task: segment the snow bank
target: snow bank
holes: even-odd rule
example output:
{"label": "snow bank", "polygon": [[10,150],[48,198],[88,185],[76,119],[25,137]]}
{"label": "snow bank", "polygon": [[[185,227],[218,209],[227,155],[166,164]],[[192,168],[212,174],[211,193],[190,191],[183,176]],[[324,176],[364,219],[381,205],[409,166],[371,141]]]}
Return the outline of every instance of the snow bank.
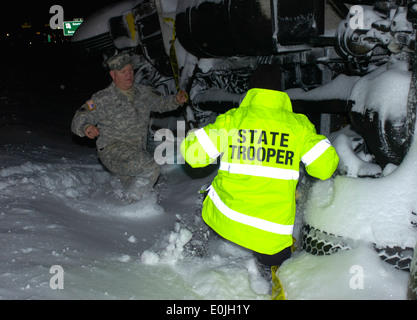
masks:
{"label": "snow bank", "polygon": [[346,299],[373,299],[377,300],[406,299],[408,278],[408,273],[394,269],[386,263],[381,260],[372,248],[365,246],[361,246],[353,250],[341,251],[335,254],[327,256],[315,256],[304,252],[298,254],[292,259],[284,263],[278,270],[278,275],[284,288],[287,299],[321,299],[325,300]]}
{"label": "snow bank", "polygon": [[414,247],[417,240],[417,234],[411,223],[417,204],[414,196],[417,191],[417,181],[413,169],[417,162],[416,155],[417,149],[414,145],[401,166],[387,176],[377,179],[366,178],[360,179],[343,176],[337,176],[334,180],[320,181],[313,186],[305,213],[305,221],[316,228],[343,237],[370,242],[382,246]]}
{"label": "snow bank", "polygon": [[[128,204],[121,202],[121,194],[125,191],[109,173],[105,171],[100,164],[87,164],[62,157],[49,163],[40,163],[38,157],[39,153],[36,149],[32,151],[25,150],[27,156],[34,159],[17,166],[12,166],[0,169],[0,189],[4,198],[13,198],[18,194],[24,193],[31,194],[33,199],[50,194],[53,197],[58,197],[65,201],[71,201],[71,207],[93,215],[111,215],[135,218],[145,218],[158,215],[163,213],[163,208],[157,205],[156,193],[139,202]],[[84,203],[88,199],[96,202],[96,209],[91,211],[91,206]],[[48,152],[46,147],[42,147],[44,151]]]}
{"label": "snow bank", "polygon": [[[397,169],[390,167],[384,172],[382,177],[377,179],[365,178],[360,179],[344,176],[337,176],[334,180],[320,181],[315,184],[311,190],[305,213],[305,221],[316,228],[344,237],[371,242],[381,246],[387,246],[414,247],[417,240],[417,233],[411,222],[416,218],[412,213],[416,212],[417,204],[415,196],[417,189],[417,179],[414,168],[417,162],[417,144],[415,140],[403,162]],[[350,158],[346,156],[351,148],[343,147],[339,140],[335,142],[338,153],[343,157],[341,161],[343,167],[343,161],[348,162]],[[367,173],[376,172],[378,169],[370,165],[361,167]],[[348,166],[355,168],[353,160]],[[346,136],[342,136],[343,141],[347,142]]]}
{"label": "snow bank", "polygon": [[211,247],[207,255],[203,257],[196,256],[187,251],[185,246],[191,239],[194,235],[188,230],[177,223],[174,231],[167,235],[165,241],[165,246],[158,251],[150,249],[143,252],[141,256],[141,263],[147,265],[156,266],[167,265],[172,266],[185,283],[196,296],[200,299],[268,299],[269,285],[267,281],[261,277],[250,251],[244,249],[213,235]]}
{"label": "snow bank", "polygon": [[[46,139],[38,136],[29,143],[5,144],[0,145],[0,244],[2,248],[0,263],[0,299],[224,299],[268,299],[268,285],[255,268],[251,253],[215,237],[207,256],[198,256],[186,247],[193,235],[188,227],[194,225],[196,205],[202,205],[197,190],[212,180],[214,174],[210,170],[198,177],[190,178],[180,165],[166,165],[162,167],[164,177],[153,193],[140,202],[129,203],[120,198],[121,186],[98,162],[94,149],[89,150],[57,137],[53,145],[43,143]],[[64,273],[64,289],[54,291],[50,285],[52,275],[50,268],[56,265],[61,266]],[[27,132],[15,132],[15,136],[27,137]],[[29,141],[24,137],[18,141]]]}
{"label": "snow bank", "polygon": [[[415,141],[402,164],[397,168],[391,164],[384,171],[377,165],[370,162],[370,156],[352,151],[363,139],[347,127],[332,136],[332,141],[340,157],[339,170],[347,176],[338,176],[333,180],[321,181],[315,184],[311,190],[305,212],[305,221],[314,227],[336,235],[356,240],[360,240],[382,246],[414,247],[417,240],[417,233],[411,222],[416,218],[412,213],[416,210],[417,202],[414,195],[417,191],[417,181],[414,168],[417,161],[417,146]],[[406,113],[408,92],[411,76],[407,62],[393,56],[388,64],[361,78],[354,86],[349,99],[355,101],[352,111],[364,114],[366,108],[379,116],[380,121],[391,120],[394,124],[397,119],[403,119]],[[357,180],[357,176],[381,176],[377,179],[363,178]]]}

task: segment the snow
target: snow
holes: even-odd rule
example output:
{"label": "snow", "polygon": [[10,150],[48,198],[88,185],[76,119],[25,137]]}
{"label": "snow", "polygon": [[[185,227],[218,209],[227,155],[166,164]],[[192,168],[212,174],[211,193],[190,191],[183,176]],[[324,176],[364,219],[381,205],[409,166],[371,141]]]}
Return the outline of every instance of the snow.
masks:
{"label": "snow", "polygon": [[395,124],[401,125],[401,120],[406,115],[407,109],[408,89],[410,85],[411,73],[408,69],[408,63],[405,61],[392,61],[386,67],[382,67],[371,73],[361,78],[353,87],[350,99],[356,102],[351,110],[361,114],[365,114],[365,108],[375,113],[378,113],[380,121],[391,120]]}
{"label": "snow", "polygon": [[382,168],[377,164],[372,162],[372,156],[368,155],[363,152],[353,152],[362,142],[363,145],[363,139],[357,134],[351,130],[350,126],[347,126],[335,134],[332,143],[339,155],[339,163],[338,168],[340,172],[350,177],[376,177],[382,175]]}
{"label": "snow", "polygon": [[[7,299],[225,299],[269,299],[269,284],[260,275],[250,252],[216,236],[211,236],[206,255],[198,256],[184,246],[193,235],[188,226],[199,223],[196,209],[202,203],[197,191],[212,180],[216,170],[193,171],[183,165],[167,164],[162,166],[164,180],[156,187],[155,195],[137,203],[127,204],[118,198],[119,191],[113,177],[97,162],[95,150],[75,144],[63,129],[57,129],[63,134],[51,135],[51,128],[41,124],[36,119],[19,114],[17,109],[13,116],[2,118],[0,145],[1,162],[0,179],[0,242],[2,249],[0,255],[0,299]],[[376,258],[376,253],[364,244],[355,249],[321,257],[298,252],[280,268],[280,276],[289,299],[404,299],[408,273],[398,270]],[[375,206],[384,206],[378,194],[388,188],[385,184],[376,189],[374,180],[339,178],[315,185],[314,190],[323,189],[319,197],[311,197],[313,215],[326,217],[330,214],[326,208],[332,201],[342,207],[344,202],[350,204],[345,210],[357,212],[355,217],[339,217],[342,232],[351,225],[358,237],[366,238],[366,227],[361,228],[362,216],[378,225],[379,215],[372,219]],[[388,227],[381,225],[379,236],[387,240],[393,239],[412,245],[400,236],[405,227],[396,221],[412,203],[410,195],[415,189],[408,190],[398,182],[408,170],[399,168],[386,178],[389,191],[398,184],[398,196],[405,201],[396,201],[398,208]],[[354,275],[348,272],[353,264],[364,268],[364,289],[353,290],[346,285]],[[51,270],[52,266],[61,266],[64,273],[64,289],[51,289],[50,282],[54,274]],[[358,201],[365,192],[370,203]],[[385,234],[386,229],[394,229],[389,234]],[[330,194],[331,189],[337,196]]]}
{"label": "snow", "polygon": [[[193,179],[186,173],[182,165],[166,165],[162,167],[165,178],[158,186],[152,196],[140,202],[129,204],[120,199],[117,181],[98,163],[94,149],[83,147],[72,142],[70,132],[51,137],[50,126],[46,129],[35,119],[16,113],[10,118],[3,117],[1,130],[0,211],[0,242],[2,249],[0,255],[0,299],[249,299],[268,299],[268,285],[257,272],[250,252],[213,236],[208,256],[200,257],[185,250],[184,246],[193,236],[184,224],[194,221],[196,207],[201,201],[198,191],[202,185],[210,182],[213,177],[213,172]],[[50,282],[53,275],[49,269],[55,265],[62,266],[64,273],[64,289],[51,289]],[[159,194],[160,204],[155,195]]]}
{"label": "snow", "polygon": [[417,203],[414,196],[417,186],[413,168],[416,163],[417,147],[414,143],[406,158],[398,168],[386,176],[376,179],[366,178],[360,179],[344,176],[338,176],[334,179],[316,183],[311,191],[313,195],[307,205],[305,216],[307,222],[318,228],[337,235],[357,240],[363,240],[385,246],[397,246],[414,248],[417,240],[417,233],[410,222]]}
{"label": "snow", "polygon": [[282,266],[279,270],[279,276],[286,291],[286,299],[322,299],[326,300],[349,299],[381,300],[400,299],[406,299],[406,288],[408,280],[408,273],[392,269],[388,264],[380,260],[373,248],[364,245],[351,250],[343,251],[327,256],[316,256],[303,252],[298,254]]}
{"label": "snow", "polygon": [[[414,248],[417,240],[417,234],[410,221],[417,204],[414,195],[417,189],[416,178],[413,169],[417,160],[417,146],[414,142],[402,164],[397,168],[392,164],[384,171],[377,165],[372,163],[362,154],[363,159],[354,156],[353,151],[360,140],[347,126],[332,137],[333,143],[341,159],[338,167],[347,176],[338,176],[334,179],[316,183],[311,190],[312,195],[306,207],[305,218],[308,223],[322,230],[341,236],[356,240],[362,240],[384,246],[397,246]],[[372,73],[362,78],[354,85],[350,98],[356,102],[353,108],[356,112],[363,113],[364,106],[378,114],[380,119],[389,119],[393,121],[404,118],[406,114],[407,98],[411,75],[404,61],[397,61],[393,59],[388,66],[383,66]],[[358,176],[380,176],[380,178],[357,179]]]}
{"label": "snow", "polygon": [[[36,81],[23,85],[24,71],[16,72],[18,93],[27,98],[12,105],[1,105],[0,134],[0,299],[127,299],[184,300],[195,299],[270,300],[269,285],[258,272],[251,252],[235,245],[211,233],[203,254],[188,246],[198,234],[204,238],[208,234],[200,218],[201,196],[197,191],[211,182],[216,173],[216,167],[194,170],[183,164],[175,153],[169,158],[160,153],[161,167],[163,175],[153,194],[139,202],[127,203],[120,197],[124,194],[117,180],[98,163],[95,149],[72,140],[69,123],[83,92],[71,92],[73,83],[69,81],[56,84],[60,91],[60,100],[56,99],[53,87],[49,85],[59,73],[60,64],[35,60],[34,67],[51,66],[53,73],[45,73],[50,82]],[[363,173],[375,172],[378,168],[368,166],[366,161],[352,156],[352,134],[347,127],[332,138],[349,176],[338,176],[334,179],[315,183],[309,192],[301,194],[298,213],[295,236],[300,241],[299,228],[303,219],[313,226],[355,240],[355,248],[326,256],[315,256],[299,251],[279,268],[279,276],[288,299],[406,299],[408,273],[397,269],[379,259],[371,244],[415,246],[417,232],[411,227],[412,212],[417,212],[415,168],[417,152],[415,143],[401,166],[386,166],[380,178],[356,178]],[[326,97],[329,92],[339,92],[336,98],[347,97],[355,79],[342,76],[319,93]],[[154,150],[163,143],[172,142],[177,149],[178,141],[165,129],[149,145]],[[53,286],[60,266],[63,272],[63,289]],[[48,93],[47,98],[37,99],[31,96],[41,87]],[[60,105],[67,100],[75,106],[67,113]],[[385,74],[401,78],[406,73]]]}
{"label": "snow", "polygon": [[286,90],[287,93],[291,99],[298,99],[314,101],[321,100],[324,96],[327,99],[334,99],[347,100],[351,93],[352,88],[355,84],[361,77],[355,76],[349,76],[342,74],[340,74],[332,81],[325,85],[314,89],[309,91],[305,91],[300,88],[294,88]]}

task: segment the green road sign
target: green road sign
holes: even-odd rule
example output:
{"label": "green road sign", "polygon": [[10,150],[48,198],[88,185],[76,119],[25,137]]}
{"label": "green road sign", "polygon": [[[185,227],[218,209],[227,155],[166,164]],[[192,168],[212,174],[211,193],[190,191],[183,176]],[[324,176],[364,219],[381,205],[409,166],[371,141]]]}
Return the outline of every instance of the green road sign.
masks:
{"label": "green road sign", "polygon": [[77,20],[79,21],[64,21],[63,24],[63,28],[64,36],[72,36],[80,25],[81,25],[83,21],[81,20]]}

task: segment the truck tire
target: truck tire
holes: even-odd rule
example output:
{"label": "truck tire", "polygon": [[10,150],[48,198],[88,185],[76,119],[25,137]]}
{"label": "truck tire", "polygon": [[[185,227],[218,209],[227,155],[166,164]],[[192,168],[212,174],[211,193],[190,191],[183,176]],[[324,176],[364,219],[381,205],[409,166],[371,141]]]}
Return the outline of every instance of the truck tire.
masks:
{"label": "truck tire", "polygon": [[[330,255],[342,250],[348,250],[355,247],[355,241],[352,239],[347,239],[315,228],[308,224],[304,224],[301,231],[302,245],[302,249],[311,254],[316,255]],[[392,265],[396,268],[408,272],[414,262],[414,275],[416,272],[416,257],[413,248],[405,248],[397,246],[393,247],[381,247],[374,244],[374,248],[382,260]],[[415,275],[414,277],[414,289],[415,287]]]}

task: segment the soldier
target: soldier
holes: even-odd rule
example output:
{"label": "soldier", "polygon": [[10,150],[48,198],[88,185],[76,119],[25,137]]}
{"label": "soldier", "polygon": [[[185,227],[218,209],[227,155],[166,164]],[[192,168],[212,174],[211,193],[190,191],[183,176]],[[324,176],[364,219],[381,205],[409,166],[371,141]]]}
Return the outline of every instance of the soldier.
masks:
{"label": "soldier", "polygon": [[151,111],[160,113],[174,110],[187,101],[189,96],[181,89],[176,96],[164,96],[154,92],[150,87],[134,84],[134,71],[130,54],[122,53],[110,58],[107,62],[110,71],[110,75],[113,81],[107,88],[96,93],[81,108],[76,111],[71,127],[73,133],[81,137],[85,136],[91,139],[96,139],[96,145],[99,157],[103,165],[109,170],[114,173],[126,184],[130,184],[134,181],[140,181],[141,190],[137,190],[134,200],[140,200],[144,193],[155,185],[160,173],[160,168],[154,161],[153,157],[146,151],[147,132]]}

